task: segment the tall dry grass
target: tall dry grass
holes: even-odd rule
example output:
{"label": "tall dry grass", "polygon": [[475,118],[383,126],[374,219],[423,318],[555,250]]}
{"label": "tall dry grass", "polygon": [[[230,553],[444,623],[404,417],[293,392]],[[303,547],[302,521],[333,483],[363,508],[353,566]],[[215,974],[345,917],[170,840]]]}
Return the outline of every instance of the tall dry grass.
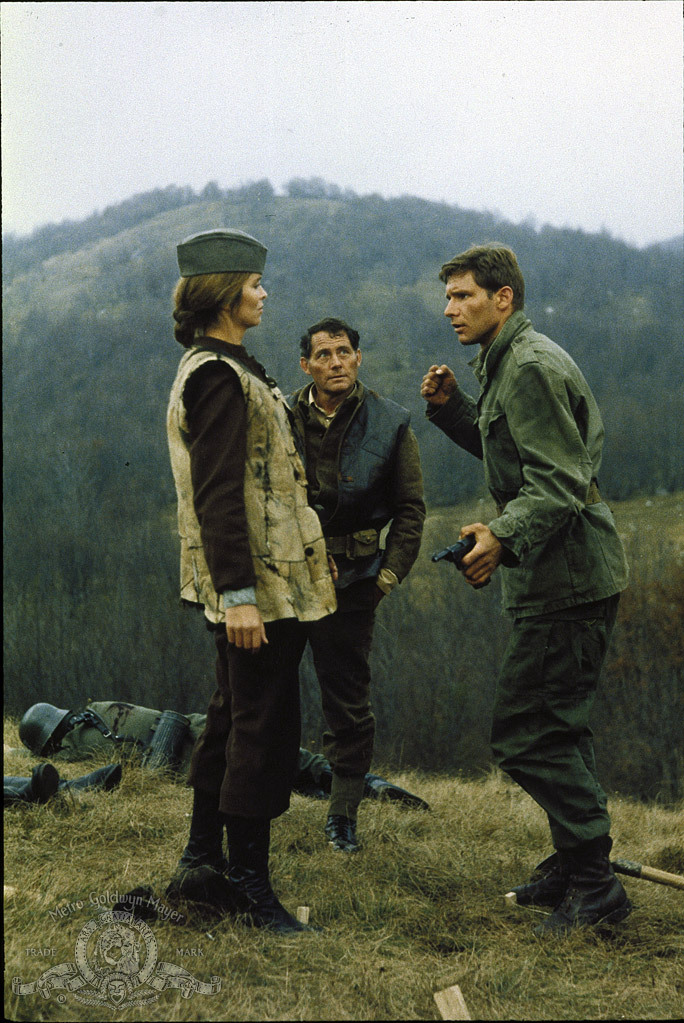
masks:
{"label": "tall dry grass", "polygon": [[[307,905],[320,932],[284,938],[247,928],[240,921],[205,917],[192,910],[182,923],[151,923],[161,960],[185,967],[200,980],[221,977],[221,993],[184,998],[177,992],[163,992],[149,1005],[122,1011],[81,1004],[72,996],[13,995],[11,979],[36,980],[48,966],[71,961],[81,928],[97,915],[97,903],[113,893],[148,884],[161,898],[187,836],[192,793],[172,781],[127,762],[120,789],[5,810],[5,880],[15,891],[5,903],[6,1015],[16,1020],[324,1020],[439,1019],[432,993],[458,983],[474,1019],[679,1019],[684,1003],[684,893],[628,877],[623,881],[636,908],[627,920],[613,928],[578,931],[565,940],[538,940],[532,933],[537,916],[531,911],[508,912],[501,896],[549,851],[544,814],[516,787],[495,771],[476,781],[408,773],[395,778],[430,801],[430,813],[364,800],[359,818],[363,850],[352,858],[332,852],[322,837],[326,803],[295,796],[289,811],[273,824],[272,867],[273,884],[288,908]],[[611,801],[615,854],[675,872],[684,872],[684,810],[619,799]],[[5,756],[5,773],[28,773],[34,761],[15,751]],[[74,777],[90,767],[60,764],[61,773]],[[16,726],[6,722],[6,742],[17,747]],[[35,954],[40,948],[55,950],[47,959]]]}

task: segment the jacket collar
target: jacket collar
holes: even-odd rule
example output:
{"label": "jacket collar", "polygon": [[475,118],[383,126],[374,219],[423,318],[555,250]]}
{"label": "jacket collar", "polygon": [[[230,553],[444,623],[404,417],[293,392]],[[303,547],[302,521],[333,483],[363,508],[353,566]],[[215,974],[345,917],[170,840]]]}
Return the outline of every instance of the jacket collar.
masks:
{"label": "jacket collar", "polygon": [[277,387],[277,383],[267,372],[263,365],[248,352],[243,345],[236,345],[226,341],[205,335],[197,339],[191,350],[207,350],[228,356],[233,359],[244,364],[246,369],[263,380],[272,388]]}
{"label": "jacket collar", "polygon": [[515,337],[525,329],[531,326],[531,322],[522,311],[518,310],[507,319],[499,333],[485,351],[481,351],[469,364],[482,387],[486,387],[503,355],[507,351]]}
{"label": "jacket collar", "polygon": [[202,337],[198,337],[192,347],[204,350],[208,350],[227,355],[240,361],[245,361],[251,358],[250,354],[243,345],[238,345],[207,335],[203,335]]}

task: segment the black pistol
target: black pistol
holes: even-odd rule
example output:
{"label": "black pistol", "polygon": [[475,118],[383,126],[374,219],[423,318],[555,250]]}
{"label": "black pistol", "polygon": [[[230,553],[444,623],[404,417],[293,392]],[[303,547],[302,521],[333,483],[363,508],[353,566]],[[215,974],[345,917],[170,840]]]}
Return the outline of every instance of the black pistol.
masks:
{"label": "black pistol", "polygon": [[433,554],[431,560],[434,562],[445,560],[452,562],[460,571],[462,560],[465,554],[472,550],[476,543],[476,539],[474,534],[469,534],[464,538],[459,540],[454,544],[444,549]]}

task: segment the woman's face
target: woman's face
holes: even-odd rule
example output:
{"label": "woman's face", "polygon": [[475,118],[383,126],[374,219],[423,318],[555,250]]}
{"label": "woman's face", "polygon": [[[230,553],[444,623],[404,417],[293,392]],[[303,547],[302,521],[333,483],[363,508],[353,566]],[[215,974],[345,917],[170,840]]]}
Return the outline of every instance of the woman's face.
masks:
{"label": "woman's face", "polygon": [[246,329],[260,324],[263,311],[263,306],[267,293],[261,284],[261,275],[254,272],[243,286],[241,300],[231,315],[237,325]]}

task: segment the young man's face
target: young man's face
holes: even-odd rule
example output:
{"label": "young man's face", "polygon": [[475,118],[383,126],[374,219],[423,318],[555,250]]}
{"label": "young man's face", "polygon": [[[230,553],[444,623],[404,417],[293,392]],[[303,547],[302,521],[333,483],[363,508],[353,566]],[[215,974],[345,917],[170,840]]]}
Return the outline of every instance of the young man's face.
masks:
{"label": "young man's face", "polygon": [[361,351],[354,350],[345,331],[333,335],[323,330],[312,335],[310,357],[300,359],[300,365],[304,372],[312,376],[317,394],[334,399],[345,395],[350,392],[356,382],[361,361]]}
{"label": "young man's face", "polygon": [[496,336],[512,311],[512,290],[507,287],[503,288],[489,296],[488,292],[477,284],[472,274],[471,272],[461,275],[450,275],[446,285],[447,304],[444,314],[451,322],[460,342],[463,346],[478,344],[485,348]]}

